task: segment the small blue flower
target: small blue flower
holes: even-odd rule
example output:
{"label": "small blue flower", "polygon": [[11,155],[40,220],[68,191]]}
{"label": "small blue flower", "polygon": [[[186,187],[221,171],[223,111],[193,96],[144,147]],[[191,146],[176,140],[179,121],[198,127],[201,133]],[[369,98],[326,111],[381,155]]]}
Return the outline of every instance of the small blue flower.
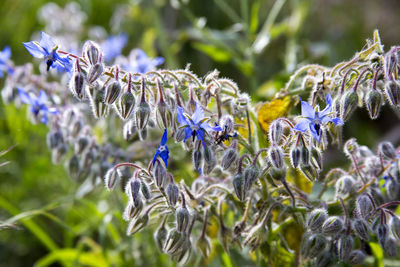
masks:
{"label": "small blue flower", "polygon": [[155,162],[158,156],[162,157],[160,158],[164,161],[166,168],[167,166],[169,155],[169,150],[167,144],[166,146],[167,140],[167,129],[165,129],[164,133],[161,139],[161,141],[159,145],[153,158],[153,160],[152,164],[154,165]]}
{"label": "small blue flower", "polygon": [[126,45],[128,40],[128,36],[126,34],[122,33],[114,36],[110,36],[107,40],[103,42],[101,46],[104,56],[104,60],[108,62],[109,62],[113,59],[121,54],[122,50],[125,46]]}
{"label": "small blue flower", "polygon": [[13,68],[9,65],[9,61],[11,56],[11,50],[9,46],[7,46],[2,50],[4,51],[0,51],[0,78],[4,77],[3,76],[3,72],[7,70],[8,74],[12,74],[13,72]]}
{"label": "small blue flower", "polygon": [[157,57],[153,59],[149,58],[143,50],[139,49],[134,49],[131,53],[129,57],[129,64],[124,64],[123,68],[128,72],[141,73],[143,74],[155,69],[159,65],[163,64],[164,60],[165,59],[161,57]]}
{"label": "small blue flower", "polygon": [[210,131],[222,131],[221,127],[217,125],[214,127],[210,126],[205,122],[209,119],[204,118],[204,112],[200,105],[195,103],[196,106],[195,111],[191,118],[188,114],[183,114],[183,111],[181,107],[178,107],[177,112],[177,117],[178,123],[182,126],[180,127],[185,127],[185,135],[184,142],[190,137],[192,137],[194,142],[195,137],[202,141],[203,145],[205,146],[204,138],[206,133]]}
{"label": "small blue flower", "polygon": [[385,175],[384,177],[383,175],[384,184],[383,182],[382,188],[386,187],[386,184],[392,179],[391,176]]}
{"label": "small blue flower", "polygon": [[57,71],[63,71],[70,72],[72,69],[72,63],[68,56],[62,58],[57,52],[58,47],[55,44],[51,36],[41,31],[41,39],[39,43],[35,41],[27,42],[23,43],[25,47],[31,55],[37,58],[44,58],[47,66],[47,72],[51,67],[57,69]]}
{"label": "small blue flower", "polygon": [[48,113],[57,114],[58,110],[55,108],[46,107],[47,97],[46,93],[42,90],[40,92],[38,96],[39,97],[33,97],[24,90],[20,88],[18,88],[19,97],[23,103],[28,104],[30,105],[30,109],[31,113],[35,116],[36,119],[39,115],[43,116],[41,118],[41,123],[46,124],[48,120]]}
{"label": "small blue flower", "polygon": [[330,93],[326,97],[327,104],[325,109],[320,112],[315,110],[308,102],[302,101],[301,102],[302,117],[304,117],[293,129],[301,132],[305,132],[308,128],[313,136],[319,143],[322,131],[321,130],[323,125],[329,122],[333,122],[337,125],[342,125],[344,124],[342,120],[338,118],[332,118],[330,117],[332,106],[332,99]]}

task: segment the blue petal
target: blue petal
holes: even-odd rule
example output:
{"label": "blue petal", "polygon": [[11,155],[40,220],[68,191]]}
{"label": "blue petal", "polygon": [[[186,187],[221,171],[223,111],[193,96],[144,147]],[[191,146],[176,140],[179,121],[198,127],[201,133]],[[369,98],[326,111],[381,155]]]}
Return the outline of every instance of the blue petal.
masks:
{"label": "blue petal", "polygon": [[301,101],[301,108],[302,116],[305,117],[312,119],[315,118],[315,111],[313,107],[307,102],[303,101]]}
{"label": "blue petal", "polygon": [[196,105],[195,111],[192,116],[192,121],[196,124],[197,124],[202,120],[204,119],[204,112],[201,106],[195,102],[195,107]]}
{"label": "blue petal", "polygon": [[161,141],[160,145],[165,145],[167,141],[167,130],[166,128],[161,139]]}
{"label": "blue petal", "polygon": [[312,123],[307,119],[303,119],[297,124],[296,125],[293,129],[297,131],[303,132],[307,131],[308,128],[310,123]]}
{"label": "blue petal", "polygon": [[205,134],[204,130],[200,129],[196,132],[196,134],[198,139],[202,141],[204,145],[204,140]]}
{"label": "blue petal", "polygon": [[46,103],[48,99],[46,93],[42,90],[41,90],[38,97],[37,98],[38,103],[42,104]]}
{"label": "blue petal", "polygon": [[33,103],[33,101],[31,97],[27,92],[22,89],[18,88],[18,91],[20,99],[23,103],[32,105]]}
{"label": "blue petal", "polygon": [[51,36],[44,32],[41,32],[41,36],[40,45],[43,49],[47,50],[48,53],[52,53],[51,52],[54,48],[56,46]]}
{"label": "blue petal", "polygon": [[184,115],[183,116],[183,111],[181,107],[178,107],[177,110],[177,120],[180,125],[189,125],[189,124]]}
{"label": "blue petal", "polygon": [[191,128],[187,126],[186,128],[185,126],[185,135],[184,142],[189,138],[192,136],[192,132]]}
{"label": "blue petal", "polygon": [[169,152],[168,150],[164,150],[164,151],[160,153],[160,156],[164,162],[166,167],[167,167],[168,163],[169,156]]}
{"label": "blue petal", "polygon": [[328,115],[331,111],[332,103],[332,99],[330,94],[329,93],[326,97],[327,104],[325,108],[325,109],[320,112],[320,115],[322,118]]}
{"label": "blue petal", "polygon": [[25,47],[31,55],[37,58],[43,58],[45,54],[46,56],[47,54],[42,47],[41,47],[35,42],[25,42],[23,43]]}
{"label": "blue petal", "polygon": [[161,152],[157,149],[155,154],[153,158],[152,165],[154,166],[156,160],[160,153]]}
{"label": "blue petal", "polygon": [[204,123],[201,123],[200,127],[207,131],[207,132],[212,131],[222,131],[223,129],[219,126],[217,125],[213,127],[206,123],[207,122],[202,122]]}
{"label": "blue petal", "polygon": [[48,112],[52,113],[53,114],[59,114],[59,112],[56,108],[52,107],[53,108],[47,108]]}
{"label": "blue petal", "polygon": [[320,137],[317,132],[316,132],[314,123],[309,123],[309,128],[312,135],[319,143],[320,141]]}
{"label": "blue petal", "polygon": [[164,63],[164,58],[162,57],[157,57],[152,60],[152,65],[155,66],[155,67],[160,65]]}
{"label": "blue petal", "polygon": [[48,118],[47,112],[43,112],[43,117],[42,115],[41,121],[43,124],[47,124]]}
{"label": "blue petal", "polygon": [[11,50],[9,46],[7,46],[3,49],[4,50],[0,52],[0,62],[5,63],[10,59],[11,55]]}
{"label": "blue petal", "polygon": [[345,123],[339,118],[334,118],[330,120],[337,125],[342,125]]}

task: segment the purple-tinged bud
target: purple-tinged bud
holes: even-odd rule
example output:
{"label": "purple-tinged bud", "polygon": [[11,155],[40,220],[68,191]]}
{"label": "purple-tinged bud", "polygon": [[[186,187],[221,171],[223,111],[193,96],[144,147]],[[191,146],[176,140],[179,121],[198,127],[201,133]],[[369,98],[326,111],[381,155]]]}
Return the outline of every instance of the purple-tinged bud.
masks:
{"label": "purple-tinged bud", "polygon": [[386,241],[388,240],[389,236],[389,229],[388,225],[380,223],[377,227],[376,232],[378,240],[382,248],[385,248]]}
{"label": "purple-tinged bud", "polygon": [[176,210],[176,228],[178,232],[185,232],[189,222],[190,216],[188,209],[184,206],[180,207]]}
{"label": "purple-tinged bud", "polygon": [[121,85],[119,81],[115,80],[114,80],[106,86],[105,92],[105,96],[104,100],[106,104],[112,104],[116,101],[119,96],[121,92]]}
{"label": "purple-tinged bud", "polygon": [[95,159],[96,155],[93,149],[89,149],[82,154],[81,159],[81,165],[83,169],[89,168],[91,166]]}
{"label": "purple-tinged bud", "polygon": [[364,194],[357,197],[356,204],[356,210],[357,212],[362,218],[367,219],[372,212],[373,210],[373,203],[372,203],[370,198],[366,195]]}
{"label": "purple-tinged bud", "polygon": [[149,220],[149,214],[145,212],[140,216],[132,219],[129,224],[128,227],[127,231],[127,235],[133,235],[138,232],[142,230],[148,224]]}
{"label": "purple-tinged bud", "polygon": [[290,161],[293,168],[297,168],[299,165],[301,158],[301,148],[297,146],[292,146],[289,153],[290,157]]}
{"label": "purple-tinged bud", "polygon": [[141,184],[141,192],[145,199],[148,200],[152,198],[151,192],[149,187],[146,183],[142,181]]}
{"label": "purple-tinged bud", "polygon": [[212,162],[215,157],[213,152],[211,148],[209,147],[211,146],[201,146],[203,147],[202,151],[203,153],[204,161],[208,164]]}
{"label": "purple-tinged bud", "polygon": [[217,160],[215,156],[213,155],[210,161],[204,163],[204,173],[206,174],[210,174],[214,168],[215,168],[217,164]]}
{"label": "purple-tinged bud", "polygon": [[354,90],[347,90],[343,95],[341,99],[341,106],[340,108],[341,118],[343,121],[347,121],[348,119],[355,110],[357,108],[358,102],[358,95],[356,91]]}
{"label": "purple-tinged bud", "polygon": [[195,169],[197,170],[201,167],[202,161],[202,155],[201,150],[193,150],[192,157],[193,164]]}
{"label": "purple-tinged bud", "polygon": [[317,233],[311,235],[307,237],[304,237],[307,239],[303,242],[302,247],[302,252],[305,257],[310,258],[314,258],[318,256],[319,254],[323,252],[326,246],[327,242],[326,238],[322,235]]}
{"label": "purple-tinged bud", "polygon": [[208,106],[208,105],[210,102],[212,96],[211,91],[209,88],[207,88],[201,93],[200,100],[201,104],[204,106]]}
{"label": "purple-tinged bud", "polygon": [[91,84],[93,83],[103,74],[104,68],[103,69],[103,64],[99,63],[96,63],[96,64],[89,67],[89,70],[87,76],[87,81]]}
{"label": "purple-tinged bud", "polygon": [[245,184],[244,177],[242,173],[237,173],[233,178],[232,182],[235,193],[238,199],[243,202],[245,200],[247,193],[245,189]]}
{"label": "purple-tinged bud", "polygon": [[253,185],[258,178],[260,173],[259,169],[254,165],[249,165],[244,171],[244,190],[246,191],[250,190]]}
{"label": "purple-tinged bud", "polygon": [[83,124],[84,125],[82,120],[80,119],[75,120],[72,124],[71,124],[69,128],[70,128],[70,133],[72,137],[76,138],[83,128]]}
{"label": "purple-tinged bud", "polygon": [[166,190],[166,194],[169,202],[171,206],[175,207],[176,204],[179,198],[179,190],[177,185],[172,181],[167,185]]}
{"label": "purple-tinged bud", "polygon": [[397,216],[392,216],[390,223],[390,228],[393,235],[397,240],[400,240],[400,218]]}
{"label": "purple-tinged bud", "polygon": [[178,142],[178,143],[183,141],[185,137],[185,128],[181,128],[177,129],[177,130],[174,137],[175,137],[175,141]]}
{"label": "purple-tinged bud", "polygon": [[387,256],[393,258],[397,257],[398,253],[397,244],[395,239],[389,236],[385,243],[384,250]]}
{"label": "purple-tinged bud", "polygon": [[156,243],[158,249],[162,252],[164,252],[164,246],[166,242],[167,238],[168,232],[167,228],[165,227],[165,223],[161,223],[159,228],[154,232],[154,239]]}
{"label": "purple-tinged bud", "polygon": [[325,252],[320,253],[320,255],[318,255],[315,261],[315,266],[318,267],[330,267],[334,266],[336,258],[332,253],[328,251],[323,251]]}
{"label": "purple-tinged bud", "polygon": [[83,47],[83,57],[88,60],[91,65],[93,65],[97,63],[101,60],[101,51],[99,46],[97,43],[90,41],[86,41]]}
{"label": "purple-tinged bud", "polygon": [[396,200],[398,199],[399,191],[399,183],[397,183],[394,179],[390,178],[386,183],[385,189],[386,187],[386,193],[389,199],[392,200]]}
{"label": "purple-tinged bud", "polygon": [[148,103],[144,101],[141,101],[138,106],[135,113],[137,126],[139,129],[143,129],[146,127],[149,120],[150,115],[151,111],[150,107]]}
{"label": "purple-tinged bud", "polygon": [[93,97],[91,101],[92,110],[94,117],[98,119],[101,118],[105,117],[108,111],[108,107],[104,102],[104,91],[102,90],[97,90],[99,91],[95,91]]}
{"label": "purple-tinged bud", "polygon": [[351,252],[349,256],[348,261],[351,265],[362,265],[364,262],[366,257],[365,253],[360,250],[355,250]]}
{"label": "purple-tinged bud", "polygon": [[70,177],[75,178],[76,178],[79,176],[80,168],[80,164],[78,156],[74,154],[69,160],[67,164],[67,169],[70,176]]}
{"label": "purple-tinged bud", "polygon": [[398,82],[393,80],[389,81],[385,84],[385,93],[387,98],[389,102],[392,106],[398,106],[400,103],[400,86]]}
{"label": "purple-tinged bud", "polygon": [[344,150],[345,154],[349,156],[349,157],[359,151],[359,146],[356,139],[354,138],[350,138],[352,139],[347,140],[344,145]]}
{"label": "purple-tinged bud", "polygon": [[354,245],[354,238],[350,235],[345,235],[340,238],[339,239],[337,243],[338,255],[339,259],[342,261],[346,261],[349,257]]}
{"label": "purple-tinged bud", "polygon": [[270,161],[274,167],[279,169],[283,167],[284,163],[284,155],[282,150],[283,149],[278,146],[274,145],[270,147],[268,151],[268,156]]}
{"label": "purple-tinged bud", "polygon": [[64,138],[62,132],[58,130],[54,131],[51,131],[47,134],[46,139],[48,148],[53,149],[57,147],[59,145],[63,143],[64,143]]}
{"label": "purple-tinged bud", "polygon": [[139,191],[140,193],[141,184],[140,180],[136,178],[131,178],[131,179],[127,185],[126,190],[125,190],[127,195],[132,201],[135,205],[136,208],[136,204],[135,203],[138,198],[140,198]]}
{"label": "purple-tinged bud", "polygon": [[280,141],[283,135],[283,130],[284,128],[281,121],[278,119],[279,120],[275,120],[270,124],[268,134],[269,141],[273,144],[278,144]]}
{"label": "purple-tinged bud", "polygon": [[173,253],[171,252],[176,251],[181,248],[182,244],[183,244],[185,239],[184,236],[186,234],[175,229],[172,229],[168,234],[164,247],[164,252],[169,253]]}
{"label": "purple-tinged bud", "polygon": [[124,120],[128,119],[131,114],[133,110],[135,105],[135,101],[136,101],[134,96],[130,91],[126,91],[128,92],[123,93],[120,97],[116,103],[116,109],[119,116]]}
{"label": "purple-tinged bud", "polygon": [[64,143],[59,145],[54,149],[52,151],[52,160],[53,164],[57,164],[61,162],[64,158],[66,154],[68,151],[68,146]]}
{"label": "purple-tinged bud", "polygon": [[134,121],[135,120],[130,120],[124,124],[123,129],[123,136],[126,141],[131,141],[133,137],[137,130],[136,125]]}
{"label": "purple-tinged bud", "polygon": [[354,191],[354,187],[355,181],[352,176],[348,175],[346,175],[339,178],[336,183],[336,193],[342,195],[346,195],[351,193]]}
{"label": "purple-tinged bud", "polygon": [[360,239],[365,241],[369,241],[370,237],[371,229],[369,225],[365,219],[359,218],[357,219],[355,219],[352,224],[352,227],[355,233]]}
{"label": "purple-tinged bud", "polygon": [[381,109],[383,97],[379,90],[369,90],[365,98],[365,104],[368,112],[371,119],[376,119],[379,115]]}
{"label": "purple-tinged bud", "polygon": [[397,157],[396,152],[394,147],[391,142],[390,142],[384,141],[386,142],[381,142],[378,146],[378,150],[382,155],[388,159],[393,159]]}
{"label": "purple-tinged bud", "polygon": [[81,100],[84,98],[85,92],[84,88],[85,82],[85,77],[83,73],[81,72],[74,72],[69,82],[69,88],[72,94],[77,98]]}
{"label": "purple-tinged bud", "polygon": [[311,162],[314,167],[319,171],[323,169],[323,160],[321,152],[318,148],[312,147],[311,150]]}
{"label": "purple-tinged bud", "polygon": [[344,229],[344,224],[343,220],[339,217],[335,216],[332,216],[325,220],[325,221],[322,226],[322,231],[325,235],[329,235],[332,236],[340,234]]}
{"label": "purple-tinged bud", "polygon": [[314,209],[313,211],[308,214],[307,223],[307,228],[314,232],[320,230],[323,224],[328,216],[326,210],[324,209]]}
{"label": "purple-tinged bud", "polygon": [[88,147],[89,143],[89,138],[85,136],[80,136],[77,141],[76,141],[74,146],[75,152],[76,154],[80,154]]}
{"label": "purple-tinged bud", "polygon": [[128,221],[132,220],[133,219],[139,215],[141,210],[143,209],[143,204],[142,202],[138,202],[141,203],[136,208],[132,202],[129,202],[124,211],[123,216],[123,220]]}
{"label": "purple-tinged bud", "polygon": [[272,179],[281,181],[282,180],[286,178],[286,168],[281,168],[271,167],[271,168],[268,173]]}
{"label": "purple-tinged bud", "polygon": [[308,148],[303,146],[302,148],[301,146],[301,153],[300,160],[301,158],[300,165],[302,167],[310,166],[310,152]]}
{"label": "purple-tinged bud", "polygon": [[233,164],[237,162],[239,156],[237,151],[235,148],[229,147],[230,148],[226,149],[224,153],[221,161],[221,165],[224,170],[226,170]]}
{"label": "purple-tinged bud", "polygon": [[154,170],[153,174],[155,181],[156,186],[159,188],[163,188],[164,183],[166,179],[166,170],[163,164],[158,161],[157,160],[154,166]]}
{"label": "purple-tinged bud", "polygon": [[114,189],[119,179],[119,176],[117,170],[113,168],[110,168],[107,172],[104,178],[104,182],[107,189],[108,190],[110,191]]}

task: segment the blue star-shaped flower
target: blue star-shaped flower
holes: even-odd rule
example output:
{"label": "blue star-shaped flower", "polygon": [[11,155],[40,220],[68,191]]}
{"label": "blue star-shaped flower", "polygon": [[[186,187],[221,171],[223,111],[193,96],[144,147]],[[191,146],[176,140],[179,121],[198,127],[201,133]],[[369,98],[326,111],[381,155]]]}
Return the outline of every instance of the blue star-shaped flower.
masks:
{"label": "blue star-shaped flower", "polygon": [[3,71],[7,71],[10,75],[11,73],[12,75],[13,69],[9,64],[9,60],[11,56],[11,50],[9,46],[7,46],[2,50],[4,51],[0,51],[0,78],[4,77],[3,76]]}
{"label": "blue star-shaped flower", "polygon": [[125,46],[126,45],[128,40],[128,36],[126,34],[122,33],[114,36],[110,36],[107,40],[103,42],[101,46],[104,56],[104,60],[108,62],[109,62],[116,57],[120,55],[122,50]]}
{"label": "blue star-shaped flower", "polygon": [[169,150],[167,144],[166,146],[167,140],[167,129],[165,129],[164,133],[161,139],[161,141],[158,147],[157,148],[155,155],[154,155],[152,164],[154,165],[155,162],[158,156],[162,157],[160,158],[164,161],[166,168],[167,166],[169,155]]}
{"label": "blue star-shaped flower", "polygon": [[204,142],[205,133],[208,133],[210,131],[222,131],[221,127],[217,125],[214,128],[206,123],[207,119],[208,118],[204,118],[204,112],[200,105],[195,102],[195,111],[191,117],[188,115],[183,113],[182,107],[178,107],[177,112],[177,117],[178,123],[182,126],[180,127],[185,127],[185,136],[184,141],[185,141],[192,136],[194,142],[195,137],[202,141],[202,142],[205,147],[205,140]]}
{"label": "blue star-shaped flower", "polygon": [[41,39],[39,43],[35,41],[27,42],[23,43],[25,47],[31,55],[37,58],[44,58],[47,66],[47,72],[51,67],[57,69],[57,71],[63,71],[70,72],[72,69],[72,63],[68,56],[64,57],[60,56],[57,52],[57,47],[54,42],[51,36],[41,31]]}
{"label": "blue star-shaped flower", "polygon": [[154,69],[158,66],[162,64],[164,62],[164,58],[160,57],[157,57],[153,59],[149,58],[143,50],[139,49],[134,49],[130,54],[129,58],[129,62],[128,64],[124,64],[123,68],[128,72],[141,73],[143,74]]}
{"label": "blue star-shaped flower", "polygon": [[54,108],[47,107],[46,105],[47,99],[47,95],[42,89],[37,97],[33,97],[21,88],[18,88],[19,97],[23,103],[28,104],[30,105],[30,109],[31,113],[35,116],[36,119],[39,115],[42,115],[41,122],[44,124],[46,124],[48,120],[48,113],[57,114],[58,110]]}
{"label": "blue star-shaped flower", "polygon": [[305,132],[308,128],[313,137],[320,143],[320,139],[322,131],[322,126],[328,122],[332,122],[339,126],[344,124],[342,120],[338,118],[331,118],[330,115],[332,107],[332,99],[330,93],[326,97],[327,104],[325,109],[320,112],[315,110],[308,102],[302,101],[301,102],[302,117],[304,117],[293,129],[301,132]]}

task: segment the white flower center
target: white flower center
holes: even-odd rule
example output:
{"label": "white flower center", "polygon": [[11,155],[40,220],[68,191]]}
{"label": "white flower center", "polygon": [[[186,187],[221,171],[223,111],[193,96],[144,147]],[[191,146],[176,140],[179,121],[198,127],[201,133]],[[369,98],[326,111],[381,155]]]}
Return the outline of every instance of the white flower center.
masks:
{"label": "white flower center", "polygon": [[161,152],[165,150],[166,150],[165,146],[163,145],[159,147],[159,151]]}

